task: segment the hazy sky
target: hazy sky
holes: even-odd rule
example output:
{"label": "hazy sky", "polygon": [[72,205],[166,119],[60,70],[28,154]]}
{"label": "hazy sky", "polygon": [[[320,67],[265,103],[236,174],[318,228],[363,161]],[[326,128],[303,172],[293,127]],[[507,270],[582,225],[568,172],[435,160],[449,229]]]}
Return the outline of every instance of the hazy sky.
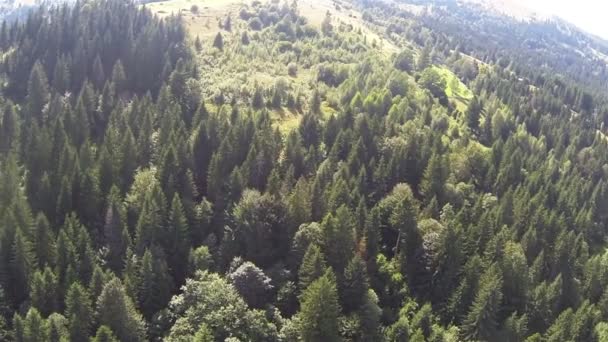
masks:
{"label": "hazy sky", "polygon": [[608,40],[608,1],[604,0],[516,0],[520,3],[537,11],[558,16],[571,22],[581,28]]}

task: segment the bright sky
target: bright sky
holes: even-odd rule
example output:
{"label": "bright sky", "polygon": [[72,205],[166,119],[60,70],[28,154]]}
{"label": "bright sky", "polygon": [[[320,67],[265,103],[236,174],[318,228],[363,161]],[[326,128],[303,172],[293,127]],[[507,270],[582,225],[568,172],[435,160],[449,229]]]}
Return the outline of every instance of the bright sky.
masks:
{"label": "bright sky", "polygon": [[598,35],[608,40],[608,22],[605,17],[608,13],[608,1],[604,0],[516,0],[516,2],[542,13],[552,14],[560,17],[591,33]]}

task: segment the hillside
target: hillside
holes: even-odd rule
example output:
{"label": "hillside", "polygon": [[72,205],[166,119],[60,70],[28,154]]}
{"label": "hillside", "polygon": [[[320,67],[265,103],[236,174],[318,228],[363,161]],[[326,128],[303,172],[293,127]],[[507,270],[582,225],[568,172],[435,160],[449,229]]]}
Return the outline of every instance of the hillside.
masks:
{"label": "hillside", "polygon": [[341,342],[464,341],[512,342],[608,341],[608,127],[608,44],[563,21],[528,12],[515,1],[395,0],[174,0],[156,1],[92,0],[57,6],[45,4],[16,21],[6,21],[0,32],[0,341],[20,342],[109,341]]}

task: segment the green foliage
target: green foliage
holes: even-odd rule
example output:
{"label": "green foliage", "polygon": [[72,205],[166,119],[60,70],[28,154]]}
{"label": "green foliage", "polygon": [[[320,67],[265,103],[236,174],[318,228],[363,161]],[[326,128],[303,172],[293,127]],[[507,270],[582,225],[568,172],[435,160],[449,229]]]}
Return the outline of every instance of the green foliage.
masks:
{"label": "green foliage", "polygon": [[[32,11],[25,19],[0,26],[2,95],[0,99],[0,340],[15,341],[337,341],[604,341],[608,314],[608,255],[605,250],[608,200],[607,109],[605,73],[594,57],[603,50],[600,43],[570,29],[576,40],[552,22],[536,25],[487,14],[476,8],[449,3],[414,16],[395,3],[346,1],[319,18],[317,10],[292,3],[244,3],[237,18],[230,3],[213,4],[221,29],[200,26],[201,15],[183,10],[181,17],[159,12],[179,1],[143,6],[120,0],[92,1]],[[213,48],[204,48],[203,36]],[[478,18],[472,31],[470,18]]]}
{"label": "green foliage", "polygon": [[145,324],[143,319],[136,309],[133,303],[126,293],[124,288],[119,279],[115,278],[107,283],[104,287],[102,292],[97,300],[97,305],[98,321],[100,325],[104,325],[111,329],[119,340],[126,341],[136,342],[145,340]]}
{"label": "green foliage", "polygon": [[181,294],[174,297],[171,302],[170,307],[177,320],[173,326],[168,337],[167,341],[178,341],[196,335],[202,325],[206,326],[213,335],[215,340],[223,340],[230,336],[249,341],[277,341],[276,327],[266,319],[262,311],[250,310],[244,300],[239,296],[234,287],[228,283],[218,275],[205,272],[197,272],[194,279],[188,279]]}
{"label": "green foliage", "polygon": [[341,311],[338,301],[335,276],[331,271],[327,271],[323,276],[312,283],[303,293],[301,299],[302,306],[299,315],[299,320],[301,339],[306,342],[323,341],[341,341],[338,332],[338,319]]}
{"label": "green foliage", "polygon": [[70,339],[75,341],[88,339],[91,332],[91,325],[93,321],[93,310],[92,308],[89,294],[84,287],[77,283],[74,283],[68,290],[65,302],[66,304],[66,317],[68,320],[68,327]]}

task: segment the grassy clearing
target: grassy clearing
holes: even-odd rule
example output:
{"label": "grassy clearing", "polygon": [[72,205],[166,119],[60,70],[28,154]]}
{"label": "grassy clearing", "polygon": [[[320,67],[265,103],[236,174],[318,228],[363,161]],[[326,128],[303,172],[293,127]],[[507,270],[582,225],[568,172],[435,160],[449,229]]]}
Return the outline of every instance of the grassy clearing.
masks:
{"label": "grassy clearing", "polygon": [[370,41],[376,41],[381,48],[383,53],[387,55],[398,52],[400,49],[389,40],[383,38],[364,22],[362,18],[362,13],[356,9],[350,4],[346,2],[338,0],[300,0],[298,5],[300,10],[301,15],[307,18],[312,25],[320,27],[328,12],[332,16],[332,25],[341,25],[352,26],[355,31],[361,30],[361,33]]}
{"label": "grassy clearing", "polygon": [[[229,15],[235,17],[242,6],[251,2],[248,0],[167,0],[146,4],[145,6],[153,12],[162,17],[173,15],[181,15],[184,19],[188,31],[192,37],[200,36],[202,38],[214,37],[220,31],[218,21],[223,20]],[[193,7],[199,10],[192,12]]]}
{"label": "grassy clearing", "polygon": [[[203,96],[210,105],[209,110],[214,111],[213,99],[216,94],[226,94],[229,102],[232,95],[241,99],[249,97],[254,89],[259,88],[264,90],[265,101],[269,100],[273,89],[279,83],[291,94],[299,94],[301,102],[306,107],[315,88],[319,86],[317,79],[318,62],[300,63],[296,53],[289,51],[278,51],[274,42],[276,35],[273,28],[267,28],[260,31],[254,31],[250,29],[247,21],[242,20],[239,14],[244,7],[255,8],[252,4],[253,0],[165,0],[144,5],[160,17],[180,15],[184,20],[191,42],[198,36],[204,46],[199,54],[199,72],[205,76],[200,79]],[[364,39],[365,45],[372,49],[378,58],[388,58],[399,50],[391,41],[384,39],[377,29],[362,19],[362,14],[345,1],[339,0],[298,0],[298,12],[308,20],[309,25],[320,29],[328,12],[335,30],[344,39]],[[288,110],[286,106],[279,110],[268,108],[274,124],[283,134],[287,134],[299,125],[301,118],[301,113]],[[321,106],[322,118],[328,118],[337,112],[327,101],[323,101]],[[224,41],[224,50],[220,51],[211,46],[218,31],[222,34]],[[232,20],[232,31],[226,31],[220,27],[220,22],[224,22],[229,15]],[[293,61],[297,61],[297,75],[288,75],[287,65]],[[250,45],[241,45],[241,33],[248,31]],[[239,102],[238,106],[244,109],[250,107],[247,101]],[[267,6],[272,0],[261,0],[262,6]]]}
{"label": "grassy clearing", "polygon": [[459,111],[463,112],[466,110],[469,100],[473,98],[473,92],[463,83],[460,80],[453,72],[448,69],[444,67],[436,66],[432,67],[443,77],[446,82],[446,88],[445,90],[448,97],[456,103],[456,106]]}

